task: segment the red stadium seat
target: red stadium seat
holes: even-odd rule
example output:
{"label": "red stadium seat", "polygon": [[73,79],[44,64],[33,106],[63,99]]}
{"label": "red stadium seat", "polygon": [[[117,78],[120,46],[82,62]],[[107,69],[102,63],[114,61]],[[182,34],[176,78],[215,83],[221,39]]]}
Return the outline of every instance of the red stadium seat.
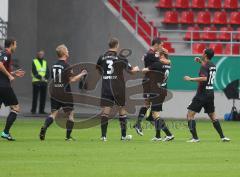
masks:
{"label": "red stadium seat", "polygon": [[233,31],[232,27],[224,27],[220,28],[221,33],[218,35],[218,39],[224,41],[230,41],[231,39],[231,33],[229,32]]}
{"label": "red stadium seat", "polygon": [[214,13],[213,23],[216,24],[227,24],[227,13],[224,11],[222,11],[218,12],[220,11]]}
{"label": "red stadium seat", "polygon": [[172,24],[177,24],[178,22],[178,12],[176,11],[169,11],[165,12],[163,23]]}
{"label": "red stadium seat", "polygon": [[204,31],[202,34],[201,39],[203,40],[207,40],[212,41],[217,40],[217,37],[216,32],[210,32],[213,31],[217,31],[216,27],[214,26],[210,27],[204,27],[203,31]]}
{"label": "red stadium seat", "polygon": [[[191,40],[200,40],[200,33],[198,31],[201,29],[197,26],[193,27],[188,27],[187,29],[188,33],[187,31],[184,38],[184,40],[190,41]],[[194,32],[195,30],[197,32]],[[191,32],[192,30],[193,32]]]}
{"label": "red stadium seat", "polygon": [[157,3],[156,8],[167,8],[165,9],[169,8],[172,8],[173,7],[172,4],[172,0],[159,0],[158,5]]}
{"label": "red stadium seat", "polygon": [[183,11],[181,14],[180,20],[181,19],[179,22],[179,23],[186,24],[193,24],[194,22],[194,15],[193,11]]}
{"label": "red stadium seat", "polygon": [[240,25],[240,12],[231,12],[230,17],[230,24],[236,25]]}
{"label": "red stadium seat", "polygon": [[207,8],[214,9],[221,9],[222,7],[222,3],[221,5],[222,1],[220,0],[208,0]]}
{"label": "red stadium seat", "polygon": [[220,43],[212,43],[209,45],[210,46],[208,47],[213,49],[215,54],[223,54],[223,45]]}
{"label": "red stadium seat", "polygon": [[205,0],[192,0],[192,5],[191,6],[192,8],[201,9],[201,8],[204,9],[205,7]]}
{"label": "red stadium seat", "polygon": [[238,7],[238,0],[225,0],[224,3],[224,8],[229,9],[237,9]]}
{"label": "red stadium seat", "polygon": [[211,15],[209,11],[201,11],[200,12],[199,11],[197,15],[197,19],[196,23],[201,24],[211,24]]}
{"label": "red stadium seat", "polygon": [[189,0],[176,0],[175,4],[175,8],[184,8],[188,9],[189,7]]}
{"label": "red stadium seat", "polygon": [[236,32],[235,34],[234,32],[234,38],[233,36],[234,40],[239,41],[240,41],[240,27],[239,27]]}
{"label": "red stadium seat", "polygon": [[164,42],[163,47],[167,49],[169,53],[173,53],[176,51],[174,50],[176,49],[172,48],[172,44],[169,42]]}
{"label": "red stadium seat", "polygon": [[[239,55],[240,53],[240,44],[233,44],[229,43],[231,44],[226,44],[226,47],[224,53],[227,54]],[[232,52],[231,50],[232,48]]]}
{"label": "red stadium seat", "polygon": [[202,54],[205,48],[206,48],[206,44],[200,43],[194,43],[192,47],[194,47],[192,49],[192,53],[195,54]]}

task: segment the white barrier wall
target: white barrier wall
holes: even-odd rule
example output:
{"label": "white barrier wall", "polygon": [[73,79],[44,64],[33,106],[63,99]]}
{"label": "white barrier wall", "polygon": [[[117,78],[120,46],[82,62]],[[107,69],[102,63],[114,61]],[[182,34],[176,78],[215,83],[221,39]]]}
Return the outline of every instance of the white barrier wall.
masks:
{"label": "white barrier wall", "polygon": [[8,21],[8,4],[9,0],[0,0],[0,16],[4,21]]}

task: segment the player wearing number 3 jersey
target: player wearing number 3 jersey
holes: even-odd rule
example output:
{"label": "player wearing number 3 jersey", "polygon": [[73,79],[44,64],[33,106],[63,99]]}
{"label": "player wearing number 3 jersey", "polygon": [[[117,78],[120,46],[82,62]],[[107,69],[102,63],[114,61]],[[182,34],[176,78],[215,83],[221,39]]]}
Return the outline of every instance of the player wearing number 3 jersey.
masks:
{"label": "player wearing number 3 jersey", "polygon": [[130,73],[134,73],[139,71],[139,67],[132,67],[128,62],[127,58],[118,54],[119,46],[119,42],[117,38],[112,38],[109,42],[109,50],[104,54],[100,56],[97,62],[97,68],[102,76],[101,104],[102,109],[101,120],[101,140],[106,142],[107,138],[107,134],[108,120],[113,106],[116,105],[118,106],[119,116],[119,120],[121,128],[121,140],[128,140],[132,139],[132,135],[127,135],[127,113],[125,109],[125,82],[123,72],[124,70]]}
{"label": "player wearing number 3 jersey", "polygon": [[195,114],[200,112],[203,107],[205,111],[208,115],[212,121],[214,127],[218,133],[223,142],[230,141],[230,139],[225,137],[221,128],[221,127],[220,123],[216,117],[215,111],[214,100],[214,91],[213,84],[216,73],[216,67],[211,61],[214,55],[214,51],[211,49],[205,49],[203,53],[202,59],[196,58],[195,61],[201,63],[201,69],[200,67],[199,77],[195,78],[192,78],[188,76],[184,76],[184,80],[189,81],[194,81],[199,83],[197,92],[191,103],[188,107],[188,112],[187,116],[189,129],[192,135],[192,139],[187,142],[199,142],[199,140],[196,129],[196,123],[194,119]]}

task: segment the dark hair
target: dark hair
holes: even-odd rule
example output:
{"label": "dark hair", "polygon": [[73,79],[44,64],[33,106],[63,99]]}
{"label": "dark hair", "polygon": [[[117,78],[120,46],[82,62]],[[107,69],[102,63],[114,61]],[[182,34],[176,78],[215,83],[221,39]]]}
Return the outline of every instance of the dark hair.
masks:
{"label": "dark hair", "polygon": [[159,44],[158,45],[162,43],[162,40],[158,37],[157,37],[153,39],[152,42],[152,46],[154,46],[155,44]]}
{"label": "dark hair", "polygon": [[8,48],[15,43],[13,42],[16,42],[16,39],[12,38],[9,38],[5,40],[5,45],[4,43],[5,47],[6,48]]}
{"label": "dark hair", "polygon": [[108,44],[109,46],[109,48],[116,48],[119,43],[118,39],[116,38],[111,38]]}
{"label": "dark hair", "polygon": [[206,48],[204,51],[204,55],[205,53],[207,57],[210,61],[214,56],[214,50],[210,48]]}

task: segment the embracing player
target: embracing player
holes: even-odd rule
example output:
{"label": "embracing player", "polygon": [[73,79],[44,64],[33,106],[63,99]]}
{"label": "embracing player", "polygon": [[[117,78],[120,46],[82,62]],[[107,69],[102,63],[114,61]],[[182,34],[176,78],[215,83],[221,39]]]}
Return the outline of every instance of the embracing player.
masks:
{"label": "embracing player", "polygon": [[12,71],[12,55],[15,51],[17,47],[17,43],[15,39],[6,39],[5,42],[5,49],[0,52],[0,108],[2,103],[6,106],[10,106],[10,112],[7,118],[5,127],[1,135],[1,137],[10,141],[14,141],[15,139],[11,136],[10,131],[10,129],[15,121],[20,110],[20,106],[19,105],[18,100],[12,88],[11,83],[15,78],[16,77],[22,77],[26,74],[25,73],[24,71],[20,69],[16,71]]}
{"label": "embracing player", "polygon": [[200,67],[199,77],[194,78],[187,76],[184,77],[184,80],[189,81],[197,82],[199,83],[197,92],[188,108],[187,118],[188,120],[188,126],[190,131],[192,135],[192,138],[187,142],[195,143],[200,141],[197,134],[196,127],[196,123],[194,119],[195,114],[200,112],[203,107],[205,111],[205,113],[207,113],[212,122],[214,127],[218,133],[220,137],[223,142],[227,142],[231,140],[230,139],[224,136],[219,120],[216,118],[214,102],[214,91],[213,84],[216,73],[216,66],[210,60],[214,57],[214,53],[213,49],[208,48],[203,51],[203,54],[202,59],[197,58],[195,61],[201,63],[201,69]]}
{"label": "embracing player", "polygon": [[113,106],[116,105],[118,106],[120,126],[121,126],[121,140],[128,140],[132,139],[132,135],[127,135],[127,113],[124,107],[125,105],[125,83],[123,73],[124,70],[131,73],[139,72],[139,67],[133,67],[129,64],[127,59],[118,55],[119,46],[119,42],[117,38],[112,38],[109,42],[109,50],[101,56],[99,58],[97,62],[97,68],[102,76],[101,104],[102,109],[101,122],[101,141],[107,141],[107,134],[108,120]]}
{"label": "embracing player", "polygon": [[[71,88],[69,84],[75,82],[77,82],[88,73],[85,69],[79,74],[75,76],[74,77],[73,71],[69,69],[70,65],[68,63],[69,53],[68,48],[64,45],[59,45],[56,49],[56,51],[58,58],[57,62],[52,66],[51,70],[53,82],[53,89],[56,91],[60,91],[60,93],[65,93],[63,92],[71,93]],[[67,114],[68,118],[67,122],[66,123],[66,139],[64,140],[75,140],[71,137],[71,133],[74,126],[74,117],[73,108],[74,108],[72,95],[71,98],[66,99],[66,102],[60,101],[56,98],[55,97],[51,97],[51,113],[46,119],[44,124],[41,128],[39,136],[41,140],[45,140],[46,130],[47,132],[48,127],[52,124],[58,113],[61,108],[62,108],[65,113]]]}
{"label": "embracing player", "polygon": [[[147,110],[151,107],[151,111],[150,116],[154,118],[153,119],[156,129],[156,136],[151,140],[156,141],[161,141],[160,130],[161,129],[165,132],[167,136],[164,140],[167,141],[172,140],[175,138],[174,137],[170,132],[167,127],[164,120],[160,118],[160,113],[158,112],[162,111],[162,104],[154,105],[151,106],[150,96],[149,92],[151,91],[151,86],[148,81],[147,83],[148,78],[146,73],[144,80],[143,78],[143,87],[144,93],[143,95],[145,99],[145,106],[140,109],[136,124],[134,126],[136,130],[136,131],[139,135],[143,136],[143,132],[142,130],[141,123],[146,114]],[[156,37],[152,42],[152,45],[149,51],[145,54],[143,59],[145,67],[144,72],[148,71],[153,68],[152,67],[156,65],[160,67],[158,69],[154,67],[154,70],[160,70],[161,73],[165,73],[166,78],[165,83],[162,83],[161,88],[162,86],[165,90],[168,75],[170,70],[170,65],[171,61],[168,58],[167,52],[163,47],[163,43],[160,38]]]}

